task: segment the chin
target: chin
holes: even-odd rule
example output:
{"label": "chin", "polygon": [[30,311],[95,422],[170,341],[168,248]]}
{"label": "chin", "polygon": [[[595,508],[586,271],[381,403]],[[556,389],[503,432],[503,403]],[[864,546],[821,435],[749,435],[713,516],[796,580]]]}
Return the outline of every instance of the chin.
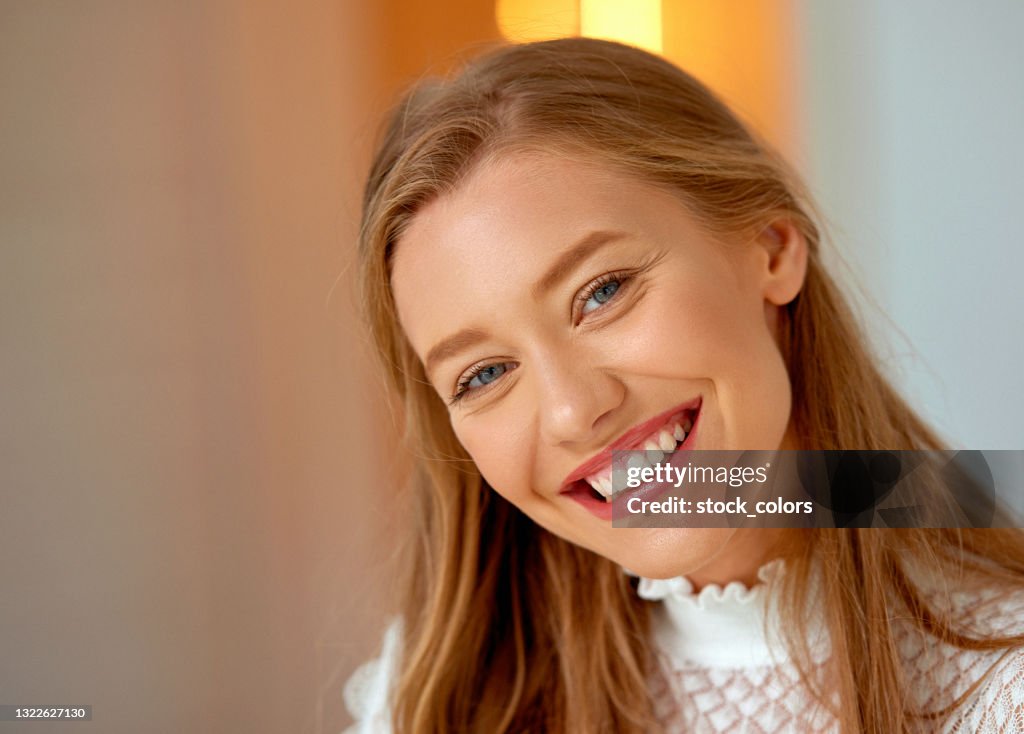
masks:
{"label": "chin", "polygon": [[615,532],[623,534],[623,542],[618,544],[611,552],[603,554],[629,571],[640,576],[653,579],[665,579],[705,571],[709,565],[717,565],[723,560],[722,553],[736,529],[728,528],[696,529],[663,528],[659,529],[623,529]]}

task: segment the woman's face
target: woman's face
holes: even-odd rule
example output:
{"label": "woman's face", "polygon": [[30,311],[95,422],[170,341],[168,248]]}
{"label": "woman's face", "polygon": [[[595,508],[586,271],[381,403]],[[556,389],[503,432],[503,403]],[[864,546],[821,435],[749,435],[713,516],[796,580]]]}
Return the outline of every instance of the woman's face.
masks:
{"label": "woman's face", "polygon": [[763,560],[770,531],[723,529],[615,529],[590,490],[580,491],[579,474],[598,475],[611,460],[610,448],[639,448],[699,401],[697,427],[685,441],[693,449],[773,449],[791,445],[789,379],[774,335],[777,306],[793,299],[803,282],[806,246],[798,232],[786,222],[777,222],[751,243],[721,243],[708,234],[679,199],[664,190],[593,163],[538,153],[519,154],[482,163],[454,190],[418,211],[396,248],[391,282],[400,320],[436,391],[448,403],[452,428],[490,486],[546,529],[648,577],[688,575],[700,584],[749,577]]}

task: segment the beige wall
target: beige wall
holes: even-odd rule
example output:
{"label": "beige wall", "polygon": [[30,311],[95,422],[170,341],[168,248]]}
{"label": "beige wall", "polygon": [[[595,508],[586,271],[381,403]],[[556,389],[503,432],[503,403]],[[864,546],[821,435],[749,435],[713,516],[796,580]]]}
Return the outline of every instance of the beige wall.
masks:
{"label": "beige wall", "polygon": [[74,730],[112,732],[334,732],[342,727],[340,683],[376,641],[386,583],[377,567],[387,552],[387,448],[348,279],[360,179],[366,164],[372,106],[384,98],[380,37],[370,3],[135,2],[3,1],[0,5],[0,541],[3,569],[1,703],[93,704],[95,720]]}

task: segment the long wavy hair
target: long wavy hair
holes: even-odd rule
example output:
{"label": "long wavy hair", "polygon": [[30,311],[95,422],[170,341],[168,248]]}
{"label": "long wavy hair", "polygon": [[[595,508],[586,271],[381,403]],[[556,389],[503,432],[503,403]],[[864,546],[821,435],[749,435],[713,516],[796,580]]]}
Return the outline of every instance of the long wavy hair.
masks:
{"label": "long wavy hair", "polygon": [[[415,534],[406,547],[401,673],[394,685],[393,725],[398,733],[469,732],[643,733],[658,732],[651,691],[657,671],[649,635],[649,602],[641,601],[619,565],[546,532],[488,487],[453,433],[445,405],[430,385],[398,322],[389,282],[391,259],[409,222],[425,204],[450,191],[484,158],[530,149],[584,157],[672,191],[711,231],[729,237],[750,236],[781,216],[795,223],[810,247],[806,282],[780,319],[780,344],[793,389],[793,421],[802,449],[939,449],[943,444],[882,376],[844,299],[822,264],[820,231],[811,199],[794,173],[701,83],[659,57],[613,42],[576,38],[499,48],[478,59],[451,80],[422,82],[403,98],[385,129],[366,184],[360,246],[360,271],[366,315],[414,461],[409,480]],[[1019,530],[911,530],[835,529],[804,531],[787,552],[786,569],[776,590],[791,633],[786,640],[809,691],[838,717],[843,732],[914,732],[945,712],[911,711],[890,620],[901,615],[937,639],[967,649],[993,649],[1022,643],[1024,639],[973,637],[916,586],[906,564],[1018,584],[1024,576],[1024,541]],[[807,629],[811,609],[825,617],[833,649],[826,689],[799,630]],[[814,571],[822,582],[810,589]]]}

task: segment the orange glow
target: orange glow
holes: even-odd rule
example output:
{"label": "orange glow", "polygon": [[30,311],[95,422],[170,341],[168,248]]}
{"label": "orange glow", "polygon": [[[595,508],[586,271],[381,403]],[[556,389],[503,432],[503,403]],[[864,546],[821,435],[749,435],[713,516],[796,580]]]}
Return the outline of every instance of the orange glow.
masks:
{"label": "orange glow", "polygon": [[497,0],[495,14],[500,31],[506,39],[518,43],[544,40],[580,34],[580,9],[578,0]]}
{"label": "orange glow", "polygon": [[706,83],[772,143],[791,154],[798,149],[795,138],[797,92],[796,88],[795,13],[792,0],[744,0],[740,2],[715,2],[711,0],[673,0],[663,3],[664,44],[663,55]]}
{"label": "orange glow", "polygon": [[580,0],[580,23],[581,35],[618,41],[657,53],[662,52],[662,0],[631,0],[627,3],[620,0]]}
{"label": "orange glow", "polygon": [[497,0],[494,12],[503,37],[517,43],[575,35],[614,39],[657,52],[705,82],[764,137],[791,156],[798,152],[795,108],[798,103],[793,0],[736,0],[732,3],[710,0]]}

